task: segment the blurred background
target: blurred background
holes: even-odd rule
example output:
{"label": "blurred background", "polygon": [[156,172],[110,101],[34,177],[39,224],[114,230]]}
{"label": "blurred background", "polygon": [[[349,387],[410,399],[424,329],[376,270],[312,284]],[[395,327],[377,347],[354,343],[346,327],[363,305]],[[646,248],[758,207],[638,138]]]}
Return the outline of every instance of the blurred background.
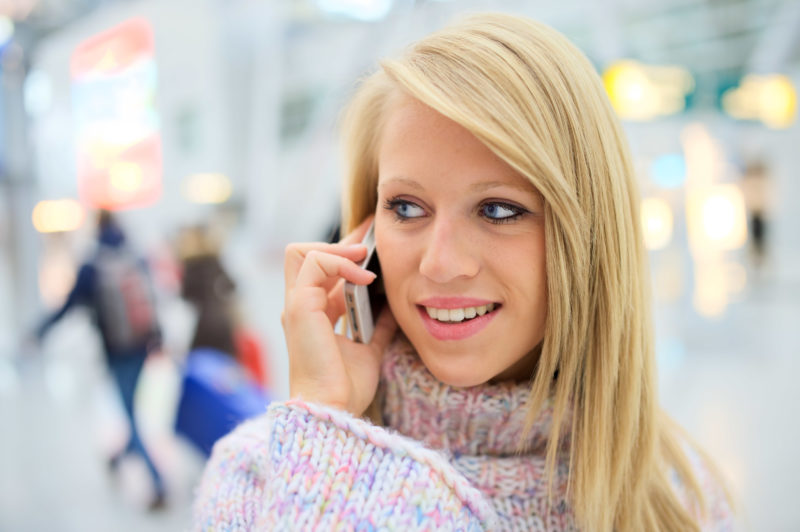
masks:
{"label": "blurred background", "polygon": [[[642,195],[642,219],[652,267],[660,393],[664,405],[716,459],[739,501],[744,530],[800,531],[800,506],[796,505],[800,400],[796,379],[800,349],[800,130],[797,119],[797,89],[800,84],[800,2],[793,0],[495,0],[0,0],[0,531],[179,530],[189,526],[191,496],[208,452],[183,410],[193,366],[206,310],[190,288],[193,259],[210,256],[216,272],[212,305],[223,306],[236,344],[229,349],[241,370],[213,371],[214,389],[241,390],[252,384],[248,404],[287,397],[287,360],[279,318],[283,298],[282,253],[288,241],[329,239],[337,224],[341,169],[335,132],[336,117],[358,79],[383,57],[467,11],[494,10],[523,14],[552,25],[576,43],[595,64],[629,136]],[[97,208],[114,210],[130,244],[147,264],[162,337],[161,347],[144,364],[135,398],[138,430],[166,486],[166,506],[152,505],[153,487],[143,460],[132,454],[111,468],[106,462],[126,444],[129,428],[89,311],[70,312],[37,341],[38,324],[65,302],[82,264],[93,256]]]}

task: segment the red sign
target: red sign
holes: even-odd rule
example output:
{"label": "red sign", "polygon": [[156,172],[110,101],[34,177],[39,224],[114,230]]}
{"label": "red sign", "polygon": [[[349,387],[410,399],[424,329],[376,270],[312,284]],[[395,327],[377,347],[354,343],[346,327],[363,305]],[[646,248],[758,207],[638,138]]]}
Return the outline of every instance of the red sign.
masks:
{"label": "red sign", "polygon": [[78,184],[81,198],[91,206],[115,210],[146,206],[158,200],[162,187],[162,155],[159,120],[155,105],[157,78],[152,29],[145,19],[132,19],[93,37],[80,44],[71,56],[72,94],[77,143]]}

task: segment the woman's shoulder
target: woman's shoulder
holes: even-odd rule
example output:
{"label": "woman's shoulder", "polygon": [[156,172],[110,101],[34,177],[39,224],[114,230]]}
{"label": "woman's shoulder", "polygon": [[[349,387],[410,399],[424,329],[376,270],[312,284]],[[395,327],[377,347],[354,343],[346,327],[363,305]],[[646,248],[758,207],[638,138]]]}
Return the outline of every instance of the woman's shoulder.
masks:
{"label": "woman's shoulder", "polygon": [[216,442],[203,472],[201,480],[196,490],[193,506],[193,530],[219,530],[232,523],[245,523],[251,525],[257,521],[258,513],[252,501],[259,499],[263,493],[268,452],[268,442],[264,435],[269,433],[270,420],[267,415],[262,415],[243,423],[230,433]]}
{"label": "woman's shoulder", "polygon": [[[479,492],[439,453],[391,431],[332,408],[294,400],[270,405],[265,414],[240,426],[216,444],[199,488],[195,506],[195,526],[200,529],[211,529],[232,522],[245,522],[255,526],[274,527],[288,525],[318,529],[358,523],[365,519],[381,522],[390,528],[414,530],[438,523],[468,529],[478,529],[492,521],[495,513]],[[377,512],[378,508],[393,508],[395,513]]]}
{"label": "woman's shoulder", "polygon": [[249,460],[260,457],[262,452],[265,452],[268,445],[268,441],[264,435],[269,433],[272,420],[267,411],[262,414],[243,422],[228,434],[221,438],[216,442],[212,451],[212,456],[221,454],[234,453],[242,458]]}

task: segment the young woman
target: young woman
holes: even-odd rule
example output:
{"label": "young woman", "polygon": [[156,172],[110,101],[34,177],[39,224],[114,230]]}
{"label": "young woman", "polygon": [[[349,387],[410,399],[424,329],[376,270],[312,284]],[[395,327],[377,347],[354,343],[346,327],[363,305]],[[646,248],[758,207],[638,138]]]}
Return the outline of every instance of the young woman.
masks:
{"label": "young woman", "polygon": [[[625,138],[591,63],[558,33],[538,23],[512,16],[487,14],[470,18],[421,40],[397,60],[388,60],[361,85],[346,115],[347,172],[343,210],[346,238],[339,244],[296,244],[286,248],[284,329],[290,358],[291,401],[272,405],[264,416],[246,424],[218,444],[206,470],[195,505],[197,529],[396,530],[727,530],[733,527],[727,498],[708,463],[657,406],[646,257],[638,221],[638,194]],[[358,344],[335,332],[344,311],[342,281],[369,285],[375,276],[357,266],[366,251],[358,242],[372,222],[388,305],[378,320],[371,344]]]}

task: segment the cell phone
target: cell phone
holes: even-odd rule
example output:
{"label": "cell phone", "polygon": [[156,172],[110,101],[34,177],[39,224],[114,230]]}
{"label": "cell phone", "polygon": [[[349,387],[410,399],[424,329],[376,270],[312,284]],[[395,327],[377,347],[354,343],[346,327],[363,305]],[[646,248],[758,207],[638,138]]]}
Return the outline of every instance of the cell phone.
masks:
{"label": "cell phone", "polygon": [[378,277],[369,285],[357,285],[346,281],[344,285],[344,293],[347,317],[349,324],[351,338],[355,341],[366,344],[370,342],[374,333],[375,321],[385,300],[385,294],[380,275],[380,265],[375,248],[374,221],[368,229],[361,242],[368,248],[366,256],[359,266],[375,273]]}

